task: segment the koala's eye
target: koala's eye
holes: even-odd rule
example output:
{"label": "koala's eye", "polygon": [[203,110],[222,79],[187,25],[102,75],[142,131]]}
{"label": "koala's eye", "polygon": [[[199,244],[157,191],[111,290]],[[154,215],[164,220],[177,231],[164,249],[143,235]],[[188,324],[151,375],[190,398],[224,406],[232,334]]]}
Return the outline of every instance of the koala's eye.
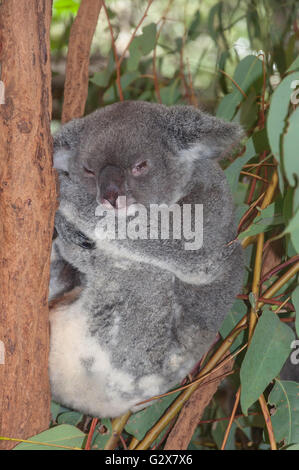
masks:
{"label": "koala's eye", "polygon": [[95,176],[95,173],[87,168],[88,167],[83,166],[84,173],[88,176],[92,176],[91,177]]}
{"label": "koala's eye", "polygon": [[137,165],[136,163],[132,169],[132,174],[135,176],[143,175],[147,173],[149,168],[148,161],[146,160],[144,161],[138,162]]}

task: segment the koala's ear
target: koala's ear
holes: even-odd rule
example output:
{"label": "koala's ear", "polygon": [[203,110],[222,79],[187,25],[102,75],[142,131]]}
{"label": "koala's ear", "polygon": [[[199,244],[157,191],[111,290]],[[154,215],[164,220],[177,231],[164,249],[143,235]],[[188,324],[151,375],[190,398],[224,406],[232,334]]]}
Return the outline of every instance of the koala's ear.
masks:
{"label": "koala's ear", "polygon": [[76,119],[62,126],[59,130],[53,137],[53,164],[54,168],[62,170],[68,172],[68,167],[70,159],[76,155],[78,148],[80,144],[80,140],[84,130],[84,119]]}
{"label": "koala's ear", "polygon": [[169,108],[169,119],[168,121],[169,131],[175,139],[180,149],[185,150],[192,149],[194,156],[199,159],[218,158],[222,158],[232,150],[239,142],[244,134],[242,128],[237,124],[224,121],[207,114],[192,106],[183,106],[177,105]]}

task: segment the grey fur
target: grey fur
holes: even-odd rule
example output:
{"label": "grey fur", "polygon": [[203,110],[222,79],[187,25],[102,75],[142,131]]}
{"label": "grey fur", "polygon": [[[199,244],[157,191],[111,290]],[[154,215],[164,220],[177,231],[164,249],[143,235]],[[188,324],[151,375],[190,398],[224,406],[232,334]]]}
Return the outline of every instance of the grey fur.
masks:
{"label": "grey fur", "polygon": [[[58,235],[55,241],[56,258],[52,281],[52,298],[75,284],[73,276],[79,271],[83,290],[77,301],[55,313],[51,320],[50,378],[54,399],[70,407],[94,416],[117,416],[130,409],[136,410],[135,403],[165,392],[181,381],[209,348],[242,283],[243,269],[242,249],[238,242],[228,243],[235,239],[235,230],[232,199],[225,177],[216,160],[227,153],[240,139],[242,132],[237,125],[221,121],[194,108],[185,106],[168,107],[142,102],[123,102],[99,110],[88,116],[65,125],[54,138],[54,161],[59,170],[60,186],[60,206],[56,216],[56,228]],[[148,207],[152,204],[204,204],[204,242],[201,249],[194,251],[184,251],[183,240],[120,240],[100,241],[96,239],[94,230],[99,220],[95,215],[102,171],[108,164],[120,168],[123,175],[125,195]],[[134,162],[148,160],[149,171],[146,176],[133,178],[130,171]],[[69,283],[60,284],[60,275],[57,262],[74,270]],[[95,173],[95,178],[85,175],[82,164]]]}

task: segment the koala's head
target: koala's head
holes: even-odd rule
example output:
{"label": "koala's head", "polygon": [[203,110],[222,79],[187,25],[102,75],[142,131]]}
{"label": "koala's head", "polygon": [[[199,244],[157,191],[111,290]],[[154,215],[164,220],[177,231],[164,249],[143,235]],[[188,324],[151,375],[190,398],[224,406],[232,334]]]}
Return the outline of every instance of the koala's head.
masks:
{"label": "koala's head", "polygon": [[71,180],[82,185],[82,190],[93,194],[97,202],[110,207],[119,208],[124,195],[128,205],[134,202],[145,205],[154,204],[173,204],[183,197],[190,182],[196,179],[193,174],[198,170],[198,163],[208,159],[220,158],[229,152],[240,139],[242,133],[239,126],[217,119],[190,106],[167,106],[138,101],[127,101],[114,104],[98,110],[82,119],[77,119],[63,126],[54,137],[54,166],[67,172]]}

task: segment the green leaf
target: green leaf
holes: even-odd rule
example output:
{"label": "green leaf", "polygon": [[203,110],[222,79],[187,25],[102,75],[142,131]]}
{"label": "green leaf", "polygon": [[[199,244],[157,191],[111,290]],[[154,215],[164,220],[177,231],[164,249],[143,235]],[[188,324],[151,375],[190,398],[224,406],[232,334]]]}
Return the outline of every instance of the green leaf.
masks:
{"label": "green leaf", "polygon": [[156,23],[151,23],[144,27],[141,35],[135,37],[131,44],[129,48],[129,58],[127,62],[127,68],[128,72],[132,72],[137,70],[142,56],[149,54],[154,48],[156,43]]}
{"label": "green leaf", "polygon": [[298,157],[299,139],[299,107],[292,113],[289,119],[287,131],[283,138],[283,165],[287,179],[292,186],[296,185],[296,180],[294,176],[296,174],[298,179],[299,175],[299,161]]}
{"label": "green leaf", "polygon": [[288,223],[292,218],[293,214],[293,206],[294,192],[294,188],[290,187],[288,187],[285,194],[283,201],[283,214],[286,226]]}
{"label": "green leaf", "polygon": [[290,345],[295,336],[291,329],[280,321],[278,317],[271,311],[265,309],[257,324],[249,347],[247,351],[241,367],[240,375],[241,383],[241,404],[243,412],[247,414],[248,409],[260,396],[264,391],[268,384],[278,375],[290,352]]}
{"label": "green leaf", "polygon": [[276,442],[284,441],[284,445],[293,444],[299,444],[299,402],[298,398],[299,394],[299,384],[291,381],[281,381],[277,379],[275,385],[270,394],[268,400],[268,404],[275,406],[275,412],[272,414],[271,419]]}
{"label": "green leaf", "polygon": [[127,432],[135,437],[139,440],[143,439],[143,438],[148,431],[156,422],[175,399],[179,394],[178,392],[156,400],[155,400],[153,404],[146,408],[138,412],[133,414],[129,419],[125,427],[126,432]]}
{"label": "green leaf", "polygon": [[201,31],[200,26],[201,15],[199,10],[197,10],[195,14],[188,30],[187,37],[187,39],[194,40],[198,37]]}
{"label": "green leaf", "polygon": [[220,102],[216,112],[216,116],[220,118],[225,120],[230,121],[232,120],[236,111],[236,108],[238,104],[235,95],[232,93],[228,93],[230,94],[225,95]]}
{"label": "green leaf", "polygon": [[51,401],[51,416],[53,421],[56,421],[56,419],[59,413],[60,413],[61,405],[55,402],[56,401]]}
{"label": "green leaf", "polygon": [[299,444],[295,444],[290,446],[286,449],[284,450],[299,450]]}
{"label": "green leaf", "polygon": [[293,62],[287,70],[287,72],[295,71],[299,69],[299,55]]}
{"label": "green leaf", "polygon": [[266,129],[261,129],[263,130],[257,131],[252,135],[253,140],[255,149],[257,154],[263,153],[265,151],[269,151],[270,153],[270,148]]}
{"label": "green leaf", "polygon": [[219,25],[221,18],[223,3],[224,2],[220,1],[210,9],[209,15],[208,18],[208,28],[210,36],[213,38],[217,45],[217,38],[219,34]]}
{"label": "green leaf", "polygon": [[138,40],[140,44],[140,46],[144,55],[146,55],[154,49],[156,41],[156,35],[157,33],[156,28],[156,24],[154,23],[150,23],[149,25],[145,26],[142,30],[143,34],[140,36],[138,36]]}
{"label": "green leaf", "polygon": [[[249,55],[239,62],[234,74],[233,79],[244,93],[248,93],[253,85],[256,89],[257,93],[260,87],[260,83],[263,73],[262,63],[258,57],[253,55]],[[237,106],[244,100],[244,96],[236,85],[232,82],[233,92],[223,98],[224,103],[221,102],[217,110],[216,115],[221,118],[231,120],[235,113]]]}
{"label": "green leaf", "polygon": [[54,12],[59,14],[59,15],[63,13],[68,13],[76,14],[78,10],[80,5],[80,1],[78,0],[54,0],[53,5],[53,9],[56,11]]}
{"label": "green leaf", "polygon": [[237,189],[240,172],[245,164],[252,158],[256,155],[256,151],[253,142],[253,138],[249,138],[246,144],[246,150],[243,156],[236,158],[232,164],[225,170],[225,174],[231,190],[233,194]]}
{"label": "green leaf", "polygon": [[275,90],[272,96],[269,109],[267,123],[267,130],[270,146],[273,154],[280,164],[279,170],[280,174],[279,182],[281,191],[283,194],[283,180],[281,176],[281,172],[283,167],[283,162],[281,148],[282,138],[286,125],[286,120],[288,113],[292,91],[291,84],[294,80],[299,79],[299,72],[295,72],[285,77]]}
{"label": "green leaf", "polygon": [[132,72],[137,70],[142,56],[142,52],[135,41],[133,41],[129,49],[130,56],[127,62],[127,68],[128,72]]}
{"label": "green leaf", "polygon": [[73,411],[69,411],[69,412],[60,413],[57,419],[57,423],[60,424],[69,424],[75,426],[83,419],[83,415],[81,413]]}
{"label": "green leaf", "polygon": [[168,105],[172,105],[176,103],[180,96],[180,91],[178,86],[179,78],[177,78],[169,85],[160,89],[160,93],[161,99],[163,104]]}
{"label": "green leaf", "polygon": [[293,207],[293,211],[296,212],[299,207],[299,184],[298,186],[295,190],[294,192]]}
{"label": "green leaf", "polygon": [[274,214],[275,208],[275,203],[271,203],[267,208],[263,209],[253,221],[251,225],[244,231],[237,236],[241,240],[248,236],[251,236],[268,231],[275,225],[279,225],[284,223],[284,219],[282,216]]}
{"label": "green leaf", "polygon": [[[110,438],[112,434],[112,424],[110,419],[106,418],[102,418],[99,425],[98,425],[94,434],[94,435],[91,447],[93,449],[103,450],[106,444]],[[104,426],[105,427],[107,431],[104,433],[99,432],[99,429]]]}
{"label": "green leaf", "polygon": [[121,81],[120,79],[122,89],[124,90],[134,81],[138,78],[139,78],[139,73],[137,72],[130,72],[123,75],[122,74]]}
{"label": "green leaf", "polygon": [[[139,73],[137,72],[128,72],[123,75],[120,80],[122,89],[124,91],[132,82],[138,78],[139,78]],[[116,84],[115,83],[107,89],[103,96],[103,98],[105,102],[114,100],[115,88],[115,86],[117,90]]]}
{"label": "green leaf", "polygon": [[96,72],[92,78],[90,78],[90,82],[91,82],[100,87],[105,87],[108,85],[111,74],[109,70],[107,69],[104,70],[100,72]]}
{"label": "green leaf", "polygon": [[297,334],[298,337],[299,335],[299,287],[298,285],[294,291],[293,290],[292,297],[292,302],[294,306],[296,314],[295,326]]}
{"label": "green leaf", "polygon": [[294,246],[294,247],[298,253],[299,251],[299,208],[291,220],[288,225],[284,231],[280,236],[284,236],[287,232],[291,235],[291,239]]}
{"label": "green leaf", "polygon": [[[86,437],[84,433],[74,426],[66,424],[63,424],[52,428],[34,436],[28,439],[28,440],[41,442],[45,444],[52,444],[74,448],[80,448],[81,450],[85,437]],[[21,443],[12,450],[69,450],[58,447],[36,444]]]}
{"label": "green leaf", "polygon": [[[223,339],[227,337],[228,335],[241,319],[243,318],[247,311],[247,308],[243,300],[237,299],[234,303],[229,313],[226,317],[219,331],[219,332]],[[237,337],[230,349],[233,353],[237,349],[244,344],[245,333],[243,330]]]}
{"label": "green leaf", "polygon": [[242,102],[238,112],[234,120],[238,120],[244,130],[251,130],[254,126],[255,122],[257,121],[258,115],[257,95],[253,88],[249,93],[246,99]]}
{"label": "green leaf", "polygon": [[[212,427],[211,433],[214,440],[216,444],[218,449],[222,449],[221,448],[228,423],[227,421],[219,421],[214,423]],[[235,443],[235,434],[237,427],[236,423],[233,422],[227,442],[224,450],[236,450]],[[226,415],[221,408],[218,408],[215,417],[217,419],[226,417]]]}
{"label": "green leaf", "polygon": [[[262,62],[257,56],[253,55],[249,55],[241,60],[238,65],[236,69],[233,77],[235,81],[243,91],[246,93],[250,90],[252,86],[255,86],[257,92],[259,92],[261,83],[261,79],[263,75],[263,69]],[[237,87],[233,84],[234,93],[242,100],[243,96]]]}

